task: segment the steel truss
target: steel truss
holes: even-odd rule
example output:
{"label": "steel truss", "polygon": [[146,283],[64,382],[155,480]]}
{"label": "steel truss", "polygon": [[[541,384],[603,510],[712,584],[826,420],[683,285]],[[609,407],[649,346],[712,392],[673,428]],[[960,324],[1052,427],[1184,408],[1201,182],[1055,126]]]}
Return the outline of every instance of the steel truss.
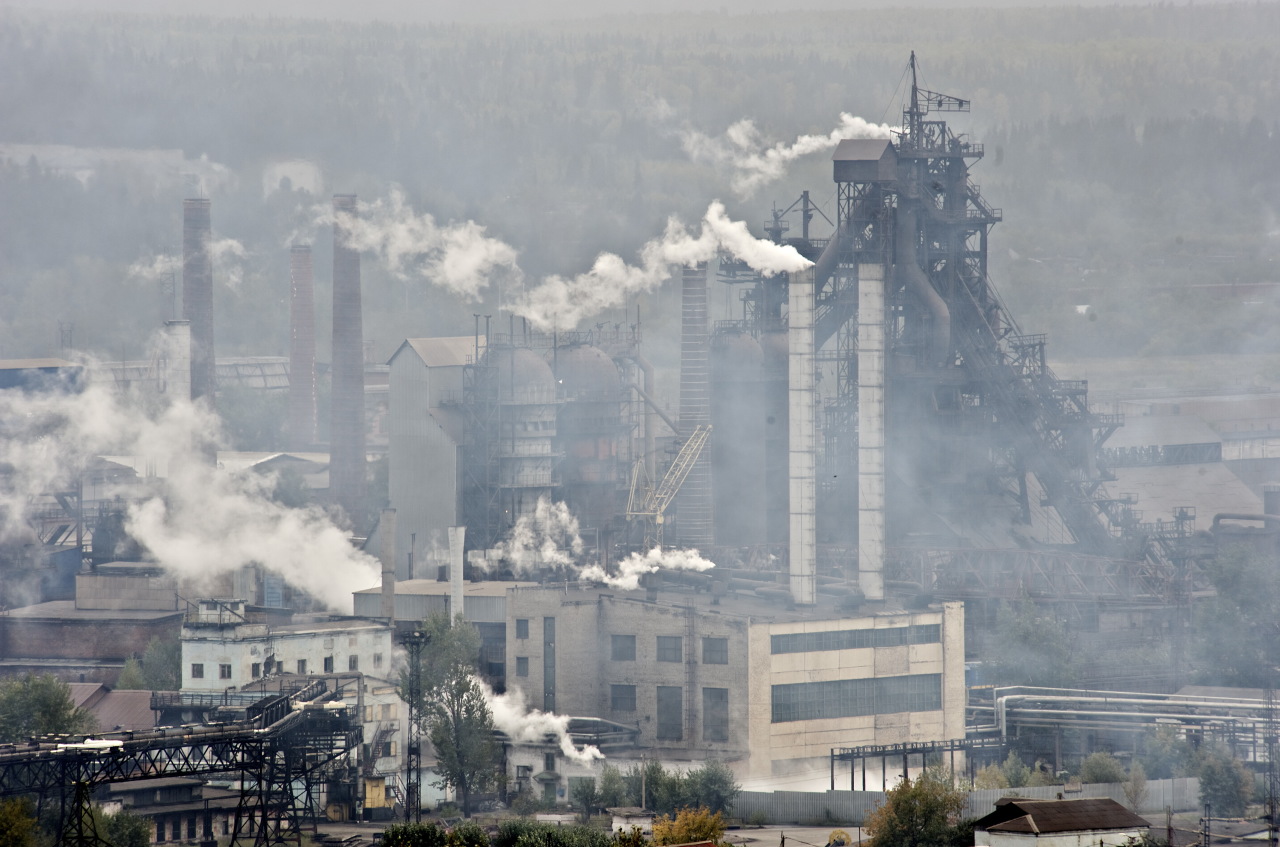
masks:
{"label": "steel truss", "polygon": [[[140,732],[118,732],[89,737],[66,737],[0,746],[0,797],[34,793],[41,804],[56,798],[63,812],[57,844],[78,847],[102,844],[93,828],[91,806],[93,791],[100,785],[170,776],[204,776],[223,773],[240,773],[243,788],[237,814],[232,847],[301,842],[298,800],[292,785],[298,781],[309,782],[333,761],[360,744],[363,729],[352,709],[337,702],[326,702],[331,697],[324,682],[319,679],[299,692],[270,696],[249,709],[246,720],[227,724],[195,725]],[[203,832],[211,840],[211,819],[206,815]]]}

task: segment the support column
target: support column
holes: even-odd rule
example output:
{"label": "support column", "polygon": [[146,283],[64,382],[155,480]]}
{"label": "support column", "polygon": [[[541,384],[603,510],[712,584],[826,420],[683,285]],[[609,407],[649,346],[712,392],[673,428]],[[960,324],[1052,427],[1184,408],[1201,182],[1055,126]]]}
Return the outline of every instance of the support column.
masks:
{"label": "support column", "polygon": [[816,387],[814,317],[814,272],[811,268],[791,275],[788,288],[789,390],[789,556],[790,590],[794,603],[809,605],[816,603]]}
{"label": "support column", "polygon": [[884,447],[885,435],[885,268],[883,264],[858,264],[857,269],[858,310],[857,315],[858,342],[857,387],[858,407],[858,564],[860,586],[867,600],[879,601],[884,599],[883,572],[886,545]]}

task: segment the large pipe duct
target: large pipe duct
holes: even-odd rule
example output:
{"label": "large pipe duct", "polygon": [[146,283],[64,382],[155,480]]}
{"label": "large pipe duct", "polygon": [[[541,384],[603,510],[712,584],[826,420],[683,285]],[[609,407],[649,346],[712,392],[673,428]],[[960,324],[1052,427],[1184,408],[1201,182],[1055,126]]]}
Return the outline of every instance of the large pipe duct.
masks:
{"label": "large pipe duct", "polygon": [[[709,345],[707,295],[707,265],[701,264],[696,267],[683,269],[680,392],[680,432],[690,436],[697,427],[710,425]],[[710,450],[703,450],[688,474],[677,498],[678,533],[681,543],[692,546],[709,545],[713,540],[711,468]]]}
{"label": "large pipe duct", "polygon": [[310,245],[297,244],[292,246],[290,254],[290,339],[289,426],[289,437],[293,449],[304,450],[309,449],[316,443],[316,373],[315,362],[316,348],[314,294],[312,251]]}
{"label": "large pipe duct", "polygon": [[356,195],[335,195],[333,199],[334,216],[333,233],[333,323],[330,453],[330,486],[334,502],[341,506],[353,522],[358,522],[363,507],[365,476],[363,354],[360,254],[350,243],[348,232],[358,212]]}
{"label": "large pipe duct", "polygon": [[211,205],[209,199],[186,199],[183,203],[183,278],[182,292],[183,318],[190,322],[191,357],[190,398],[196,400],[203,399],[211,408],[214,404],[216,385],[216,364],[214,342],[213,292],[212,261],[210,251],[211,235]]}
{"label": "large pipe duct", "polygon": [[895,238],[895,275],[924,306],[932,317],[932,331],[929,361],[933,364],[946,364],[951,352],[951,320],[948,306],[919,265],[916,255],[918,228],[918,212],[909,206],[900,206],[897,215],[897,230]]}
{"label": "large pipe duct", "polygon": [[817,440],[816,417],[816,363],[814,329],[814,268],[791,274],[788,288],[789,388],[789,559],[790,595],[797,604],[810,605],[816,602],[816,458]]}

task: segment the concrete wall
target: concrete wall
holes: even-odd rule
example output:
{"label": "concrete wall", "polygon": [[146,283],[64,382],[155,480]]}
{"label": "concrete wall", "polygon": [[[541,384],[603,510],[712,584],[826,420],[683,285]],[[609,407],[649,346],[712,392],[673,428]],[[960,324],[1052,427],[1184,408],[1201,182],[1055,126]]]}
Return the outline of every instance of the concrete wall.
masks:
{"label": "concrete wall", "polygon": [[178,580],[169,574],[113,574],[109,572],[76,574],[75,600],[77,609],[112,610],[146,610],[169,611],[182,610],[178,596]]}
{"label": "concrete wall", "polygon": [[446,528],[459,524],[460,502],[460,447],[431,412],[444,396],[460,396],[462,388],[462,367],[428,368],[411,348],[402,348],[390,365],[390,407],[388,415],[389,453],[389,494],[391,507],[397,509],[396,550],[396,579],[410,579],[408,557],[413,546],[416,578],[435,575],[423,572],[428,552],[433,546],[447,547]]}
{"label": "concrete wall", "polygon": [[[392,647],[390,628],[366,625],[347,629],[323,629],[292,631],[255,624],[243,624],[238,626],[185,626],[182,631],[182,689],[192,691],[219,691],[248,684],[261,676],[266,659],[270,656],[284,673],[297,673],[299,660],[306,661],[305,674],[326,673],[325,658],[332,658],[332,672],[339,673],[356,670],[377,676],[391,673]],[[193,677],[193,665],[202,665],[202,677]],[[229,676],[221,675],[222,665],[230,665]],[[351,656],[357,657],[357,669],[350,668]],[[253,675],[254,665],[258,666],[258,676]]]}
{"label": "concrete wall", "polygon": [[27,618],[15,616],[0,616],[0,643],[5,658],[38,659],[65,659],[122,661],[130,656],[143,654],[152,638],[163,638],[175,636],[180,628],[181,613],[146,620],[124,619]]}

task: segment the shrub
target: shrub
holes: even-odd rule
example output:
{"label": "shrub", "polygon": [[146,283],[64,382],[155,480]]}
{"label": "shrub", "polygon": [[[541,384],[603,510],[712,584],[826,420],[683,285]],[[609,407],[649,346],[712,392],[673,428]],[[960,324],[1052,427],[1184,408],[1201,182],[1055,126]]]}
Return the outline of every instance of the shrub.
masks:
{"label": "shrub", "polygon": [[448,837],[445,831],[433,823],[409,823],[390,826],[384,831],[382,843],[386,847],[446,847]]}
{"label": "shrub", "polygon": [[681,809],[674,818],[664,815],[656,819],[653,824],[653,840],[656,845],[669,845],[684,844],[700,841],[710,841],[720,845],[726,827],[721,812],[712,813],[705,806],[694,809]]}

